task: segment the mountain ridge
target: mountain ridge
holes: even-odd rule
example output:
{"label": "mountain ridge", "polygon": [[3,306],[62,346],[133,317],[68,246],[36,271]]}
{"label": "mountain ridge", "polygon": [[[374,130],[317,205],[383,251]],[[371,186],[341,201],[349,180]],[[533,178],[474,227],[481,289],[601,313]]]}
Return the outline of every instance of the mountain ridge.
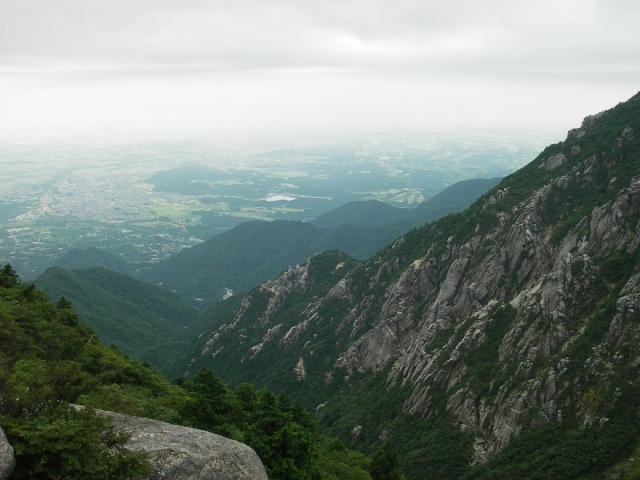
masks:
{"label": "mountain ridge", "polygon": [[[549,146],[527,166],[509,176],[462,213],[453,214],[404,235],[370,259],[343,272],[338,258],[322,254],[266,283],[245,296],[238,311],[212,325],[195,344],[183,369],[189,372],[207,364],[224,378],[239,382],[251,380],[284,390],[316,412],[322,425],[353,448],[369,449],[387,435],[397,440],[410,478],[489,478],[540,477],[544,468],[553,469],[555,478],[576,478],[588,471],[601,469],[624,456],[640,437],[640,420],[627,413],[639,409],[637,388],[640,347],[640,260],[640,93],[608,111],[586,118],[579,128],[570,131],[565,141]],[[462,459],[439,447],[444,438],[457,439]],[[511,466],[504,461],[515,451],[527,455]],[[584,447],[596,452],[587,463],[580,460]],[[257,373],[256,365],[270,365],[269,369]],[[415,425],[411,432],[405,431],[407,423]],[[472,469],[465,462],[479,465]]]}
{"label": "mountain ridge", "polygon": [[432,197],[422,202],[414,208],[398,208],[376,200],[351,202],[339,207],[316,218],[310,222],[321,228],[335,228],[343,224],[374,226],[399,222],[407,222],[407,231],[411,228],[420,226],[450,213],[458,212],[469,206],[471,202],[498,184],[501,178],[496,177],[489,179],[473,179],[456,182]]}
{"label": "mountain ridge", "polygon": [[69,270],[87,269],[96,266],[101,266],[122,274],[129,275],[133,272],[134,267],[123,258],[117,255],[96,247],[77,247],[69,250],[54,262],[54,266],[60,267]]}
{"label": "mountain ridge", "polygon": [[[344,224],[342,220],[354,217],[354,208],[357,213],[363,204],[356,203],[343,207],[335,214],[322,216],[329,225],[339,223],[331,228],[320,228],[312,222],[301,222],[284,220],[264,221],[248,221],[185,250],[181,251],[136,274],[143,280],[177,292],[194,307],[206,308],[223,298],[227,288],[237,292],[244,292],[277,275],[290,266],[305,262],[313,254],[327,250],[340,250],[358,259],[366,259],[409,230],[432,219],[469,204],[481,193],[497,182],[497,179],[477,179],[455,184],[414,209],[397,209],[382,203],[384,211],[393,213],[387,218],[396,218],[392,223],[374,224],[369,220],[362,225]],[[378,215],[380,205],[364,203],[369,219]],[[341,212],[348,212],[346,218]]]}

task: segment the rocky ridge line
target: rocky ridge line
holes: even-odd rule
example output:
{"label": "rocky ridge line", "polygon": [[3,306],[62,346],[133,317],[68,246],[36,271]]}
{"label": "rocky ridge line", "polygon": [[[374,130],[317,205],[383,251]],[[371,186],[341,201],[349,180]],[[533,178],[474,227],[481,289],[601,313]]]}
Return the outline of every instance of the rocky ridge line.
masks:
{"label": "rocky ridge line", "polygon": [[[464,215],[470,228],[443,237],[438,231],[441,221],[398,240],[379,256],[355,268],[324,294],[306,305],[298,319],[281,322],[278,307],[309,287],[306,279],[296,279],[289,274],[262,287],[272,298],[260,321],[240,310],[233,321],[236,327],[215,338],[222,345],[245,331],[264,331],[260,351],[271,342],[284,359],[287,349],[293,351],[289,373],[302,383],[311,381],[308,367],[304,377],[300,373],[310,340],[302,334],[333,320],[336,324],[333,340],[338,345],[348,337],[348,346],[336,352],[333,366],[322,374],[326,384],[349,379],[354,373],[388,370],[387,385],[411,388],[403,407],[406,414],[424,417],[439,415],[434,406],[441,398],[460,428],[475,433],[475,461],[480,463],[503,449],[522,430],[564,421],[563,411],[576,405],[584,425],[605,421],[594,417],[595,408],[583,400],[594,395],[593,384],[606,385],[616,365],[640,366],[640,309],[640,266],[636,264],[633,276],[626,278],[621,291],[614,291],[607,264],[619,258],[638,258],[640,238],[640,176],[619,176],[630,171],[628,156],[639,150],[635,124],[622,127],[608,143],[594,151],[590,138],[615,114],[610,111],[587,117],[580,128],[570,131],[566,140],[530,165],[529,175],[546,179],[525,196],[508,178]],[[607,297],[616,300],[615,311],[602,341],[583,359],[568,355],[604,309]],[[322,316],[322,307],[337,299],[348,305],[337,319]],[[407,245],[418,235],[435,239],[416,257]],[[480,382],[484,367],[490,368],[490,384]],[[587,210],[580,210],[587,202],[590,195],[600,199]],[[261,361],[257,351],[253,357],[243,356],[243,362]],[[604,398],[598,386],[598,402],[613,402],[616,398]],[[369,276],[364,288],[356,279]],[[265,323],[264,318],[277,325],[277,331]],[[274,288],[287,278],[286,288]],[[575,211],[585,212],[574,220]]]}

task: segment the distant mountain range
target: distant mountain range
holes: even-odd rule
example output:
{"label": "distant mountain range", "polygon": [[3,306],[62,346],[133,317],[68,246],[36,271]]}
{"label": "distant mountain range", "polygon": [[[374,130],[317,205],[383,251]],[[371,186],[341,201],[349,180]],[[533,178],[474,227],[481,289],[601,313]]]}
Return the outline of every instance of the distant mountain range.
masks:
{"label": "distant mountain range", "polygon": [[465,209],[479,197],[498,184],[502,178],[497,177],[490,179],[474,179],[461,181],[454,184],[411,209],[394,207],[383,202],[374,200],[351,202],[322,215],[311,222],[319,228],[332,229],[344,224],[364,226],[377,226],[404,221],[413,228],[434,220],[447,214],[461,211]]}
{"label": "distant mountain range", "polygon": [[227,288],[237,292],[244,292],[264,281],[277,275],[288,267],[305,262],[312,254],[330,250],[339,250],[357,259],[363,260],[374,254],[399,236],[416,227],[448,213],[462,210],[501,180],[495,177],[489,180],[479,179],[459,182],[413,209],[395,208],[381,202],[352,202],[322,216],[310,223],[278,220],[272,222],[249,221],[190,248],[179,252],[138,274],[139,278],[175,291],[191,304],[201,308],[208,307],[222,298]]}

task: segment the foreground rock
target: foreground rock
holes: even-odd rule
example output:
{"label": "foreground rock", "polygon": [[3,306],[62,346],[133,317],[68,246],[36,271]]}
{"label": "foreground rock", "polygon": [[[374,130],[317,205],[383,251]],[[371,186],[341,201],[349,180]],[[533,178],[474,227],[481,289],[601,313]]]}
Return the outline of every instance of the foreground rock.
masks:
{"label": "foreground rock", "polygon": [[170,424],[145,418],[124,415],[100,410],[99,413],[110,417],[116,430],[126,433],[131,436],[125,447],[133,453],[145,451],[154,471],[146,480],[166,479],[179,480],[197,479],[202,480],[269,480],[258,455],[249,447],[238,442],[204,431]]}
{"label": "foreground rock", "polygon": [[0,480],[6,480],[13,471],[15,466],[15,462],[14,451],[7,439],[3,431],[0,427]]}

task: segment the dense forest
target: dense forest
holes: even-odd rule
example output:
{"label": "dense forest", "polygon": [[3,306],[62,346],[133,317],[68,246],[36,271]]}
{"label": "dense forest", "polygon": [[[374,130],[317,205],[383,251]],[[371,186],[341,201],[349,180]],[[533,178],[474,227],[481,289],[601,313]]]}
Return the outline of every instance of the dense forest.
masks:
{"label": "dense forest", "polygon": [[[8,263],[0,272],[0,424],[16,452],[17,466],[12,478],[21,479],[33,478],[124,479],[141,478],[149,472],[143,455],[129,455],[124,448],[126,438],[114,431],[106,418],[95,413],[95,408],[151,418],[210,431],[246,443],[258,453],[270,477],[276,479],[337,479],[402,478],[398,469],[397,454],[390,445],[381,446],[379,453],[371,458],[345,448],[341,442],[323,436],[311,416],[283,394],[278,395],[266,389],[256,390],[246,383],[233,390],[224,385],[211,370],[203,369],[192,379],[172,383],[151,368],[100,342],[93,330],[82,323],[65,297],[53,304],[33,285],[24,285]],[[83,404],[87,409],[75,409],[72,404]]]}

